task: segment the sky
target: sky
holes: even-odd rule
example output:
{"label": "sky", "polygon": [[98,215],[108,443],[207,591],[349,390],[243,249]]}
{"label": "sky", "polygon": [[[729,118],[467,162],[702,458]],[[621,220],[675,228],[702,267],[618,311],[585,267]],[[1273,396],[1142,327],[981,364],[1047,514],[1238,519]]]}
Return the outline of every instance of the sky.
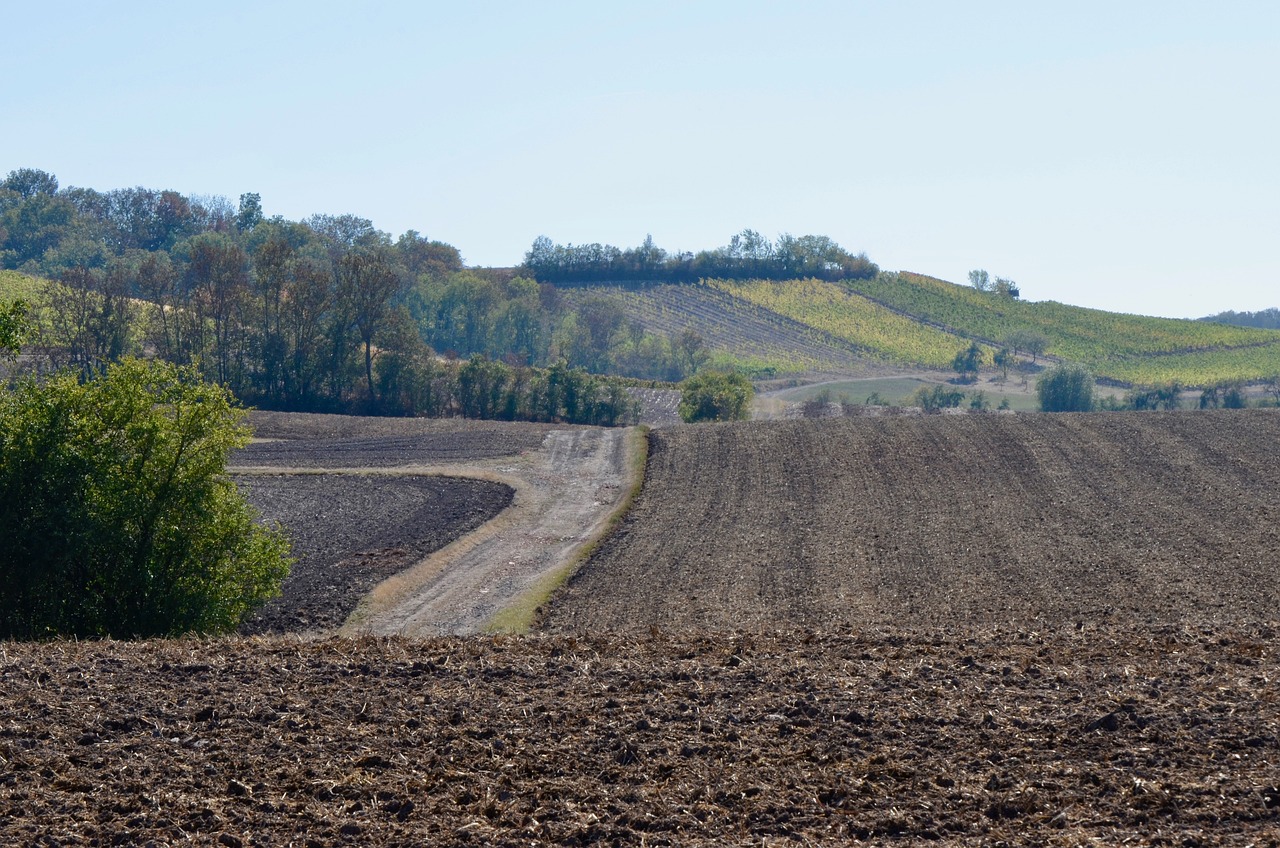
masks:
{"label": "sky", "polygon": [[638,246],[649,233],[667,251],[711,249],[748,227],[768,236],[822,234],[892,270],[911,270],[962,283],[976,267],[1018,282],[1024,298],[1178,318],[1280,305],[1280,2],[963,2],[666,2],[220,2],[216,4],[0,0],[5,42],[0,61],[0,173],[27,166],[55,173],[63,187],[172,189],[190,195],[260,194],[266,215],[356,214],[396,237],[409,229],[457,246],[469,265],[514,265],[540,234],[560,243]]}

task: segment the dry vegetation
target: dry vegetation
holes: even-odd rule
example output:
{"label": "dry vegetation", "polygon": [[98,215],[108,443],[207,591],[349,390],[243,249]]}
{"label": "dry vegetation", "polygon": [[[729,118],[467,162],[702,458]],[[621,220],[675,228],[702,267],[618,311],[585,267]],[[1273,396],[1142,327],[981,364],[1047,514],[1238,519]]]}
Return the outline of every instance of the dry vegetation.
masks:
{"label": "dry vegetation", "polygon": [[[551,636],[423,639],[265,637],[140,643],[0,644],[0,843],[30,845],[565,845],[1020,844],[1277,845],[1280,831],[1280,710],[1274,560],[1280,499],[1271,482],[1280,415],[1251,413],[852,419],[655,429],[645,485],[636,507],[546,615]],[[334,433],[324,419],[291,418],[270,425],[295,442],[255,445],[283,464],[333,468],[344,455],[388,466],[466,450],[521,452],[535,436],[515,428],[406,432],[423,425],[373,423]],[[427,495],[387,494],[389,524],[409,529],[425,517]],[[366,483],[330,490],[334,505],[380,502]],[[304,515],[320,489],[292,508]],[[373,478],[397,486],[418,478]]]}

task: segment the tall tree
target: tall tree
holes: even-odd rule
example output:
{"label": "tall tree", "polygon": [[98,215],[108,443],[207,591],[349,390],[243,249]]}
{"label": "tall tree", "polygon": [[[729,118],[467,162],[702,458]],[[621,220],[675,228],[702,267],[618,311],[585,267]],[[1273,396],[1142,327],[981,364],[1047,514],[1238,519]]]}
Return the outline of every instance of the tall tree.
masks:
{"label": "tall tree", "polygon": [[392,308],[393,301],[402,288],[401,278],[385,249],[368,250],[355,248],[344,255],[339,264],[339,279],[338,295],[358,334],[363,347],[366,384],[370,409],[375,411],[378,404],[373,375],[373,343],[375,335]]}

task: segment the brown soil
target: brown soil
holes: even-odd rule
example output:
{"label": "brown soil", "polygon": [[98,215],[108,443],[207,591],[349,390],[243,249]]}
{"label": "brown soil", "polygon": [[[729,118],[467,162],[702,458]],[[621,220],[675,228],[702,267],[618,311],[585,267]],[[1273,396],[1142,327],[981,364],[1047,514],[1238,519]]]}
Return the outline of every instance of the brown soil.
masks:
{"label": "brown soil", "polygon": [[570,426],[515,422],[474,421],[458,419],[383,418],[289,413],[253,412],[249,419],[256,441],[233,457],[233,464],[242,466],[337,467],[380,467],[458,462],[515,455],[537,449],[550,431],[581,429]]}
{"label": "brown soil", "polygon": [[244,633],[280,633],[335,629],[342,625],[361,599],[373,587],[498,515],[512,503],[513,489],[498,483],[454,478],[315,474],[240,476],[236,484],[267,521],[278,522],[291,538],[296,562],[284,584],[282,594],[258,612],[241,628]]}
{"label": "brown soil", "polygon": [[483,630],[497,614],[565,565],[596,534],[633,478],[626,429],[454,420],[363,418],[283,413],[253,413],[256,442],[234,455],[232,469],[266,519],[280,521],[294,538],[300,558],[284,587],[284,595],[246,625],[246,632],[292,632],[338,628],[388,635],[461,635]]}
{"label": "brown soil", "polygon": [[[640,503],[551,612],[550,626],[601,634],[421,639],[264,637],[139,643],[0,644],[0,844],[27,845],[844,845],[1280,845],[1280,667],[1274,562],[1279,495],[1272,484],[1278,414],[1177,414],[841,420],[658,429]],[[395,468],[333,500],[345,510],[367,497],[400,517],[413,512],[419,478]],[[584,454],[564,435],[546,448],[487,462],[521,470]],[[292,481],[254,480],[260,500],[289,504]],[[287,462],[324,468],[344,465],[321,451],[297,451]],[[365,545],[355,514],[345,526],[332,544]],[[314,476],[317,498],[340,476]],[[394,458],[388,449],[349,455]]]}
{"label": "brown soil", "polygon": [[989,630],[574,639],[294,640],[0,645],[0,843],[11,845],[205,844],[210,845],[758,845],[874,843],[964,845],[1037,844],[1276,845],[1280,826],[1280,713],[1274,628],[1221,631],[1084,626],[1049,631]]}
{"label": "brown soil", "polygon": [[562,632],[698,628],[945,626],[1016,622],[1027,627],[1078,622],[1251,622],[1271,617],[1280,606],[1280,576],[1274,557],[1280,542],[1280,490],[1273,484],[1280,415],[1269,411],[1245,412],[929,417],[775,422],[655,429],[644,489],[630,515],[550,607],[549,628]]}

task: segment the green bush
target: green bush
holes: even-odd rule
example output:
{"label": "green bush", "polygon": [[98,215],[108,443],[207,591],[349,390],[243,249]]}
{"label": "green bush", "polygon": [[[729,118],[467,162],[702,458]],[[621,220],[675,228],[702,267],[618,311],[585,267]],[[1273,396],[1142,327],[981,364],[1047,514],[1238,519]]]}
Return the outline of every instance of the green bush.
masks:
{"label": "green bush", "polygon": [[1072,412],[1091,411],[1094,407],[1094,377],[1084,366],[1064,363],[1045,372],[1037,382],[1037,392],[1041,410],[1047,412]]}
{"label": "green bush", "polygon": [[680,417],[686,422],[742,420],[750,418],[754,389],[747,376],[734,372],[704,371],[680,383],[682,394],[678,409]]}
{"label": "green bush", "polygon": [[86,384],[66,373],[43,382],[27,381],[0,395],[0,636],[22,638],[64,636],[124,638],[233,630],[247,613],[278,592],[289,566],[288,543],[279,531],[263,528],[224,471],[229,451],[245,443],[249,434],[227,390],[201,382],[195,370],[125,359]]}
{"label": "green bush", "polygon": [[927,413],[938,412],[942,409],[959,407],[964,399],[965,393],[939,384],[929,386],[921,386],[909,400],[909,404],[917,406]]}

